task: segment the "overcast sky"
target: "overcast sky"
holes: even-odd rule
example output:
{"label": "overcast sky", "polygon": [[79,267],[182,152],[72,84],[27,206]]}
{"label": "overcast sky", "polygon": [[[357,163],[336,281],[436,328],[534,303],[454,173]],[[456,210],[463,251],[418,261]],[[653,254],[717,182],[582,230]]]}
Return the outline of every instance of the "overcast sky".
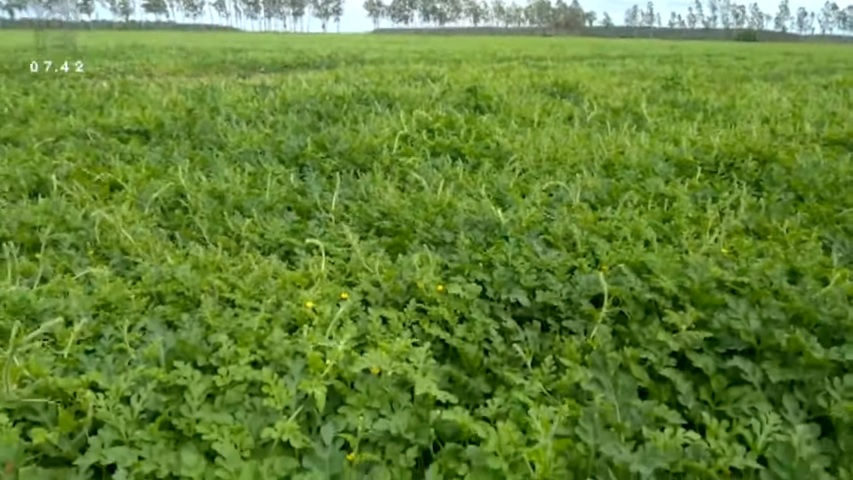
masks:
{"label": "overcast sky", "polygon": [[[344,0],[344,15],[341,20],[341,32],[363,32],[372,30],[373,26],[362,6],[364,0]],[[582,6],[596,11],[600,20],[603,11],[609,13],[615,23],[622,24],[624,20],[624,12],[637,2],[643,8],[648,0],[633,1],[629,0],[608,0],[593,3],[588,0],[587,2],[581,1]],[[662,21],[665,25],[672,10],[686,15],[688,6],[694,4],[689,1],[666,0],[654,2],[656,10],[661,14]],[[790,7],[793,14],[801,6],[810,11],[819,12],[825,0],[790,0]],[[757,0],[759,5],[765,13],[775,14],[778,9],[779,0]],[[311,31],[320,31],[320,23],[316,20],[310,20],[309,27]],[[109,13],[100,8],[97,15],[101,18],[109,18]],[[848,3],[842,0],[838,2],[843,9]],[[742,0],[738,3],[751,4],[753,0]],[[199,20],[204,23],[209,21],[206,16]],[[382,26],[387,27],[391,26],[389,22],[385,21]],[[334,31],[335,25],[329,25],[329,31]],[[526,0],[518,0],[520,4],[526,4]],[[703,6],[706,0],[702,0]]]}

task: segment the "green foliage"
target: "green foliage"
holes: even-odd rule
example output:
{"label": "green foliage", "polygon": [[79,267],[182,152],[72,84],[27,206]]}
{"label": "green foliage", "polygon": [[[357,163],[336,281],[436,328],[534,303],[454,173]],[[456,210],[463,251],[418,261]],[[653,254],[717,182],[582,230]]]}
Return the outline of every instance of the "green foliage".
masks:
{"label": "green foliage", "polygon": [[755,30],[751,29],[747,29],[745,30],[741,30],[736,33],[734,39],[735,41],[744,42],[758,42],[758,34]]}
{"label": "green foliage", "polygon": [[[715,28],[639,28],[631,26],[598,26],[567,29],[543,29],[543,27],[511,27],[487,26],[473,27],[469,26],[459,27],[426,27],[420,28],[396,26],[392,28],[379,28],[372,32],[376,34],[389,35],[437,35],[470,36],[474,35],[485,36],[539,36],[544,35],[559,36],[574,36],[600,38],[652,38],[668,40],[707,40],[730,41],[735,37],[731,29]],[[750,30],[755,32],[756,41],[767,42],[796,42],[839,43],[848,44],[853,43],[853,36],[845,34],[823,35],[800,34],[789,31],[785,32],[773,30]]]}
{"label": "green foliage", "polygon": [[603,479],[853,479],[853,282],[853,196],[851,152],[853,105],[849,51],[830,47],[595,42],[552,39],[467,39],[205,35],[78,34],[86,73],[29,73],[29,61],[62,59],[21,57],[27,37],[4,32],[0,46],[0,112],[0,419],[0,464],[9,478],[27,479]]}
{"label": "green foliage", "polygon": [[59,19],[40,19],[25,18],[16,20],[0,19],[0,29],[51,29],[74,30],[146,30],[167,31],[171,30],[186,31],[237,31],[237,28],[223,25],[192,23],[182,23],[166,21],[144,21],[98,20],[76,21],[66,21]]}

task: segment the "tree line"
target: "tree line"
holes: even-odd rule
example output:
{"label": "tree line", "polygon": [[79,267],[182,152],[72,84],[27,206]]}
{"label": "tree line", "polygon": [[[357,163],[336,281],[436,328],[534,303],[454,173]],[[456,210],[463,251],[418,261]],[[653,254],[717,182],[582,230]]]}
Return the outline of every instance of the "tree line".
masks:
{"label": "tree line", "polygon": [[[510,28],[543,27],[570,30],[588,27],[614,27],[618,20],[626,27],[641,28],[767,30],[802,34],[853,34],[853,4],[842,8],[834,1],[827,1],[819,11],[810,11],[803,6],[793,9],[788,0],[781,0],[775,12],[763,12],[757,3],[741,4],[731,0],[695,0],[684,12],[660,12],[651,0],[644,6],[634,5],[626,10],[623,18],[615,20],[606,12],[599,16],[594,10],[585,10],[577,0],[567,3],[563,0],[528,0],[525,5],[513,0],[364,0],[363,9],[378,30],[383,24],[401,27],[485,26]],[[126,22],[151,20],[158,22],[182,19],[242,29],[278,31],[310,31],[310,19],[317,19],[323,33],[334,23],[339,31],[341,18],[344,13],[343,0],[0,0],[0,9],[13,23],[17,17],[90,21],[106,19],[96,18],[99,10],[107,11],[115,20]]]}

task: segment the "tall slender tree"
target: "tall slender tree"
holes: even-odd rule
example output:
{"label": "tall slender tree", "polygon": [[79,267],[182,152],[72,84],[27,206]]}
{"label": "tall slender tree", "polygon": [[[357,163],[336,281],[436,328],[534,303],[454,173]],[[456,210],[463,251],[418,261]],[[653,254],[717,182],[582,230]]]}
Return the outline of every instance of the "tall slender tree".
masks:
{"label": "tall slender tree", "polygon": [[707,27],[712,29],[717,28],[719,19],[719,0],[707,0],[708,12],[706,18],[706,22]]}
{"label": "tall slender tree", "polygon": [[694,10],[695,14],[698,24],[704,28],[708,28],[704,14],[703,6],[701,0],[694,0]]}
{"label": "tall slender tree", "polygon": [[687,26],[688,28],[693,29],[696,27],[698,19],[693,9],[693,7],[688,7],[688,12],[686,20]]}
{"label": "tall slender tree", "polygon": [[750,28],[757,30],[763,30],[765,27],[764,14],[761,9],[757,2],[753,2],[749,8],[749,19],[748,21]]}
{"label": "tall slender tree", "polygon": [[373,23],[374,29],[378,29],[380,25],[381,20],[385,14],[385,6],[381,0],[364,0],[363,7],[367,13],[369,18],[371,19]]}
{"label": "tall slender tree", "polygon": [[789,0],[781,0],[778,8],[776,16],[774,19],[774,25],[775,29],[783,32],[787,32],[788,26],[790,19],[791,15],[789,3]]}
{"label": "tall slender tree", "polygon": [[168,10],[168,6],[165,0],[143,0],[141,6],[144,13],[148,15],[153,16],[155,20],[159,21],[161,17],[167,17],[168,19],[169,14]]}

